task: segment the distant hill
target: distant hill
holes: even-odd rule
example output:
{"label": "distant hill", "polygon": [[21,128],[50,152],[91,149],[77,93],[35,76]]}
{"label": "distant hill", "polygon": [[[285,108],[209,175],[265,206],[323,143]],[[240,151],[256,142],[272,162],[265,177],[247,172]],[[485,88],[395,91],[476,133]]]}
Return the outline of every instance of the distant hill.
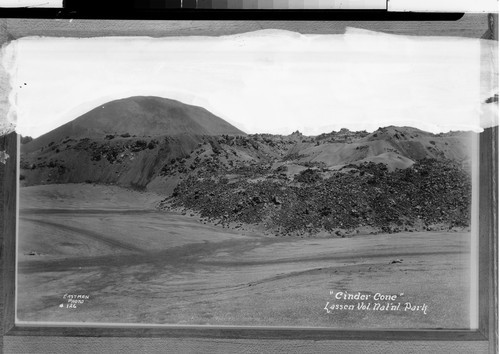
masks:
{"label": "distant hill", "polygon": [[[40,137],[22,146],[21,165],[24,185],[91,182],[146,188],[162,193],[170,194],[179,181],[190,174],[203,175],[210,173],[224,174],[239,173],[244,170],[252,171],[258,167],[258,172],[280,170],[290,179],[308,168],[320,169],[323,177],[350,166],[357,166],[369,162],[385,164],[389,171],[408,168],[417,161],[426,158],[452,161],[465,166],[470,162],[472,133],[466,132],[434,134],[409,127],[390,127],[380,128],[374,132],[352,132],[346,129],[317,136],[305,136],[298,132],[287,136],[266,134],[246,135],[219,118],[202,109],[166,99],[135,97],[130,99],[114,101]],[[166,109],[183,108],[179,116],[201,112],[202,117],[174,118],[170,115],[162,116],[154,110],[154,102]],[[134,110],[123,108],[133,106],[138,113],[138,107],[144,106],[146,111],[129,118],[116,112],[127,112],[130,116]],[[162,121],[155,130],[155,121]],[[103,114],[102,122],[96,117]],[[221,131],[217,134],[215,127]]]}
{"label": "distant hill", "polygon": [[398,127],[390,126],[379,129],[372,133],[361,134],[344,129],[343,134],[325,135],[315,139],[316,143],[314,146],[305,146],[301,149],[301,153],[304,157],[298,161],[307,161],[323,163],[327,166],[340,166],[351,163],[357,164],[365,162],[385,163],[390,170],[401,169],[411,166],[415,161],[425,158],[448,159],[460,162],[470,159],[470,145],[471,133],[457,132],[449,134],[434,134],[411,127]]}
{"label": "distant hill", "polygon": [[244,135],[243,132],[203,108],[186,104],[166,98],[137,96],[109,102],[97,107],[92,110],[52,131],[28,143],[23,145],[23,151],[30,152],[37,150],[46,145],[70,138],[74,139],[81,138],[102,138],[109,134],[120,135],[128,134],[140,137],[171,136],[180,134],[201,135],[218,135],[222,134],[235,135]]}
{"label": "distant hill", "polygon": [[205,110],[167,99],[147,97],[135,97],[108,103],[41,137],[22,145],[20,178],[22,186],[45,184],[78,183],[110,184],[152,191],[167,197],[161,208],[175,207],[193,210],[209,220],[226,225],[255,224],[275,233],[293,234],[325,232],[334,233],[341,229],[356,230],[364,226],[385,232],[401,230],[426,230],[432,227],[447,228],[467,226],[469,221],[471,145],[473,134],[469,132],[452,132],[444,134],[433,134],[409,127],[384,127],[372,132],[352,132],[346,129],[314,136],[305,136],[298,132],[288,135],[255,134],[247,135]]}

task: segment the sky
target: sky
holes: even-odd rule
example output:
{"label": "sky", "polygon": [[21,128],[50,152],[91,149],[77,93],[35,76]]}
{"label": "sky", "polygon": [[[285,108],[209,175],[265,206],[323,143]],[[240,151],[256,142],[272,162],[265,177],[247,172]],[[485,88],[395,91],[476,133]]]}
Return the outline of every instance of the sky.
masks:
{"label": "sky", "polygon": [[10,75],[11,85],[9,119],[16,123],[19,134],[37,137],[109,101],[132,96],[160,96],[203,107],[247,133],[289,134],[297,130],[307,135],[315,135],[343,128],[372,131],[387,125],[406,125],[437,133],[452,130],[480,130],[480,119],[484,111],[482,103],[492,92],[484,92],[485,75],[480,75],[480,40],[452,37],[416,37],[391,35],[350,28],[342,35],[306,35],[280,30],[266,30],[222,37],[175,37],[159,38],[139,37],[69,38],[27,37],[13,42],[3,49],[2,62]]}

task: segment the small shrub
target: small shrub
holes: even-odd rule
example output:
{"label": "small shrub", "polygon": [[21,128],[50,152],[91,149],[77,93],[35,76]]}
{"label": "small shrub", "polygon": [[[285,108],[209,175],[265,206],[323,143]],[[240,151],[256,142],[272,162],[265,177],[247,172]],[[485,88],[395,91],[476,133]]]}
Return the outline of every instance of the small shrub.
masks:
{"label": "small shrub", "polygon": [[32,137],[28,136],[25,137],[21,136],[21,144],[25,144],[30,142],[34,139]]}
{"label": "small shrub", "polygon": [[298,182],[307,183],[313,183],[322,179],[318,171],[309,168],[305,170],[300,172],[295,178]]}

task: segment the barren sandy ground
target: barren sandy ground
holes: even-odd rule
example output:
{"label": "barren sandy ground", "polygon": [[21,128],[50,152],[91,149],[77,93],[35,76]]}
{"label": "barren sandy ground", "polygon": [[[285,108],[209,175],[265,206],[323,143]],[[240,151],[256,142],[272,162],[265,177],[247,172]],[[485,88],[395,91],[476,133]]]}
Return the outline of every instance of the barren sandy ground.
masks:
{"label": "barren sandy ground", "polygon": [[[252,233],[245,234],[201,223],[198,218],[153,210],[159,196],[111,187],[84,185],[53,185],[21,188],[20,209],[18,284],[18,320],[25,321],[175,324],[212,325],[293,326],[316,326],[341,328],[469,328],[469,284],[470,232],[447,233],[435,232],[359,236],[350,238],[281,238]],[[339,292],[364,295],[368,300],[345,300],[334,297]],[[89,296],[72,307],[68,295]],[[397,296],[394,300],[373,299],[377,293]],[[360,303],[371,304],[369,310],[358,309]],[[375,309],[377,302],[381,307],[389,303],[389,309]],[[406,308],[410,302],[414,310]]]}

